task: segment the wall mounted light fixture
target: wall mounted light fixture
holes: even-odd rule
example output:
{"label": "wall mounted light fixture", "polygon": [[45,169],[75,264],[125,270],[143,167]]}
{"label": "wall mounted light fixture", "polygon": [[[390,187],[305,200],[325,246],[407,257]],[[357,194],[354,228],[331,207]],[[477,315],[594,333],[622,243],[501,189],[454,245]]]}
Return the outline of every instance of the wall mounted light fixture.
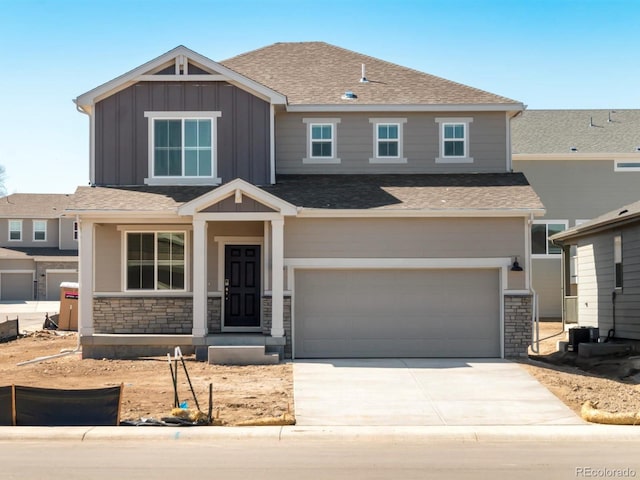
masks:
{"label": "wall mounted light fixture", "polygon": [[514,261],[511,267],[511,271],[523,271],[523,268],[519,265],[518,261],[518,257],[516,256],[514,259]]}

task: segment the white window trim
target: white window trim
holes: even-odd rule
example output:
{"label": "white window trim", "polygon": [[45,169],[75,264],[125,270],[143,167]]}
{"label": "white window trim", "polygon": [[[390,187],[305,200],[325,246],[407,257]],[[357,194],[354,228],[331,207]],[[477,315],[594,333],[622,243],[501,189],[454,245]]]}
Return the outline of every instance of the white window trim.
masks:
{"label": "white window trim", "polygon": [[[217,118],[222,117],[222,112],[216,111],[145,111],[144,115],[148,120],[148,177],[144,179],[144,183],[148,185],[218,185],[223,181],[218,176],[218,150],[217,127]],[[212,123],[212,175],[199,177],[171,176],[154,176],[154,120],[172,120],[203,119],[209,119]],[[184,144],[182,147],[182,163],[184,166]]]}
{"label": "white window trim", "polygon": [[[403,125],[407,122],[407,118],[370,118],[369,121],[372,125],[373,129],[373,155],[369,160],[370,163],[375,164],[406,164],[408,159],[403,157]],[[398,156],[378,156],[378,144],[380,140],[378,137],[378,127],[381,125],[394,125],[398,127]]]}
{"label": "white window trim", "polygon": [[[37,219],[39,220],[33,220],[33,227],[32,238],[34,242],[46,242],[47,240],[47,231],[48,227],[47,220]],[[44,238],[42,239],[36,239],[36,232],[40,232],[42,230],[36,230],[36,226],[37,222],[42,222],[44,225]]]}
{"label": "white window trim", "polygon": [[[303,118],[302,122],[306,124],[306,157],[302,159],[303,164],[341,164],[341,159],[337,155],[337,125],[341,122],[341,118],[330,118],[321,117],[317,118]],[[332,137],[331,141],[332,149],[332,157],[312,157],[312,127],[316,125],[332,125]]]}
{"label": "white window trim", "polygon": [[[121,231],[122,237],[122,251],[121,255],[122,261],[121,291],[127,293],[141,294],[148,293],[153,293],[157,295],[171,296],[177,293],[184,293],[189,291],[190,287],[189,277],[190,279],[189,264],[190,254],[189,245],[190,241],[188,229],[162,228],[135,228],[136,226],[129,228],[122,226],[117,229]],[[184,289],[157,289],[157,233],[180,233],[184,234]],[[154,233],[154,289],[127,289],[127,269],[128,233]]]}
{"label": "white window trim", "polygon": [[[435,117],[435,122],[439,124],[439,155],[435,160],[436,163],[473,163],[474,159],[469,156],[470,148],[470,125],[473,121],[473,117]],[[444,156],[444,129],[445,125],[452,125],[463,124],[465,132],[464,141],[464,156]]]}
{"label": "white window trim", "polygon": [[616,268],[619,263],[621,269],[623,269],[623,252],[622,235],[618,234],[613,236],[613,271],[614,289],[617,291],[621,291],[624,286],[624,279],[623,270],[621,273],[621,284],[617,286],[617,281]]}
{"label": "white window trim", "polygon": [[[548,240],[549,236],[548,231],[548,224],[562,224],[565,226],[565,230],[568,229],[569,221],[567,220],[534,220],[533,223],[535,225],[539,225],[543,224],[547,226],[546,230],[547,252],[548,250]],[[560,253],[533,254],[533,240],[531,243],[531,254],[532,258],[547,258],[560,259],[562,254]]]}
{"label": "white window trim", "polygon": [[[630,159],[625,160],[615,160],[614,168],[614,172],[640,172],[640,159],[636,160]],[[622,166],[625,164],[631,164],[634,166]]]}
{"label": "white window trim", "polygon": [[[9,219],[8,222],[8,241],[11,242],[21,242],[23,239],[23,220],[15,220]],[[12,230],[11,227],[11,222],[16,222],[19,224],[19,228],[20,238],[18,239],[12,239],[11,236],[11,232],[17,230]]]}

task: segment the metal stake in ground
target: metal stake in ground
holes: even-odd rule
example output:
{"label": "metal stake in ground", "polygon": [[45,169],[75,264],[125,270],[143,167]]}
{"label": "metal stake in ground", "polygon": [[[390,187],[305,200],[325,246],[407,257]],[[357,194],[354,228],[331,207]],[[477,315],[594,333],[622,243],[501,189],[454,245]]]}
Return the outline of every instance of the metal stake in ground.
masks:
{"label": "metal stake in ground", "polygon": [[177,408],[179,407],[179,401],[177,389],[177,381],[171,361],[171,357],[170,353],[167,353],[167,356],[171,374],[173,388],[174,390],[174,407]]}

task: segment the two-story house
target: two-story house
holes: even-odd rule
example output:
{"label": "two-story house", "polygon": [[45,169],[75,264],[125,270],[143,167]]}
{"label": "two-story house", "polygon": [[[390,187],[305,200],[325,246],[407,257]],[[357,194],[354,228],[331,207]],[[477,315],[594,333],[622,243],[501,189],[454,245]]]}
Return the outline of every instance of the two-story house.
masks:
{"label": "two-story house", "polygon": [[60,283],[65,282],[78,282],[78,225],[74,217],[63,216],[71,196],[66,194],[21,194],[17,193],[0,198],[0,301],[58,300],[60,296]]}
{"label": "two-story house", "polygon": [[577,323],[577,285],[580,275],[577,267],[575,247],[566,270],[566,277],[563,283],[561,248],[548,240],[550,236],[600,216],[607,212],[640,199],[640,110],[617,109],[613,110],[526,110],[512,121],[513,169],[524,173],[545,205],[546,215],[534,221],[532,228],[532,285],[539,298],[540,317],[563,318],[568,323]]}
{"label": "two-story house", "polygon": [[532,321],[529,232],[534,216],[544,214],[543,205],[523,175],[511,173],[510,120],[523,109],[522,103],[321,42],[277,43],[218,63],[181,46],[76,98],[77,107],[89,116],[92,186],[78,188],[68,212],[80,218],[80,332],[84,358],[163,353],[176,346],[199,353],[218,343],[258,342],[285,357],[494,357],[527,355]]}

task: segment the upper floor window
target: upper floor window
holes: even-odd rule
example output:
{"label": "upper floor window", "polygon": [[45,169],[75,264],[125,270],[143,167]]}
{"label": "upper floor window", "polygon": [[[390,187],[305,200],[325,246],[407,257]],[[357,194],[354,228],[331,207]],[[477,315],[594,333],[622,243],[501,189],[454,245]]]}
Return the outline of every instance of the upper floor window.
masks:
{"label": "upper floor window", "polygon": [[74,221],[73,224],[73,240],[77,241],[79,236],[79,225],[77,221]]}
{"label": "upper floor window", "polygon": [[436,163],[472,163],[473,159],[469,154],[470,149],[469,144],[469,125],[473,120],[473,118],[442,117],[434,119],[439,125],[439,156],[436,160]]}
{"label": "upper floor window", "polygon": [[126,232],[126,290],[185,290],[185,232]]}
{"label": "upper floor window", "polygon": [[640,160],[615,160],[615,164],[614,171],[617,172],[640,172]]}
{"label": "upper floor window", "polygon": [[621,235],[616,235],[613,240],[614,266],[614,287],[617,289],[623,289],[623,268],[622,245],[622,239]]}
{"label": "upper floor window", "polygon": [[216,155],[217,150],[216,119],[221,116],[221,112],[145,112],[145,116],[149,118],[149,168],[150,176],[144,182],[148,184],[219,184],[221,180],[217,176],[217,168]]}
{"label": "upper floor window", "polygon": [[562,249],[558,246],[554,245],[549,239],[550,236],[568,229],[568,220],[552,220],[546,221],[534,221],[531,232],[532,255],[559,255],[562,253]]}
{"label": "upper floor window", "polygon": [[22,241],[22,220],[9,220],[9,236],[8,241]]}
{"label": "upper floor window", "polygon": [[369,120],[373,125],[373,136],[374,140],[373,145],[373,156],[370,160],[370,163],[406,163],[407,159],[403,157],[403,124],[406,123],[406,118],[373,118]]}
{"label": "upper floor window", "polygon": [[33,241],[47,241],[47,220],[33,220]]}
{"label": "upper floor window", "polygon": [[340,163],[340,158],[337,157],[337,124],[340,123],[340,119],[332,118],[304,118],[303,121],[307,126],[307,156],[303,159],[303,163]]}

